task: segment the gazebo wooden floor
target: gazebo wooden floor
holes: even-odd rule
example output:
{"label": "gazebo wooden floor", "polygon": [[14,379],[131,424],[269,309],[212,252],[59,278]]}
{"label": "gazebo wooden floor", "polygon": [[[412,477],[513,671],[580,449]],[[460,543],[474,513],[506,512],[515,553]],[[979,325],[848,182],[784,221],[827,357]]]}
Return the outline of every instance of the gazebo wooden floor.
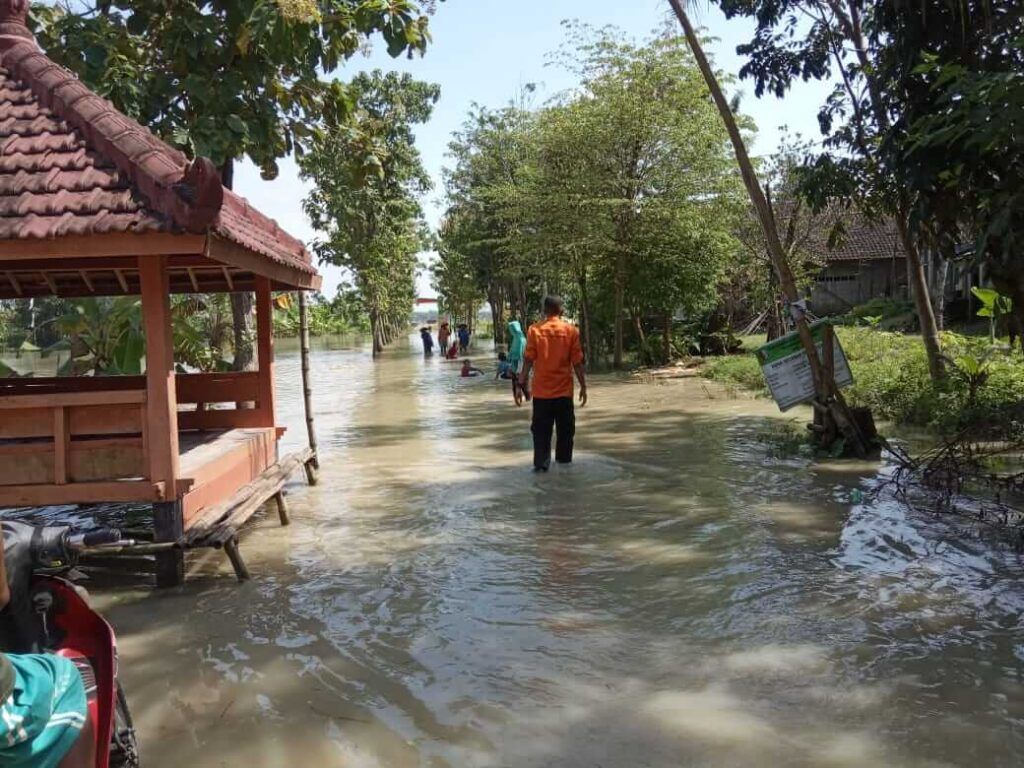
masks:
{"label": "gazebo wooden floor", "polygon": [[201,510],[218,500],[225,499],[261,475],[265,470],[276,462],[276,447],[278,434],[284,430],[275,428],[238,428],[227,430],[192,432],[181,432],[179,436],[180,476],[178,482],[179,493],[184,493],[182,498],[184,526],[187,531]]}

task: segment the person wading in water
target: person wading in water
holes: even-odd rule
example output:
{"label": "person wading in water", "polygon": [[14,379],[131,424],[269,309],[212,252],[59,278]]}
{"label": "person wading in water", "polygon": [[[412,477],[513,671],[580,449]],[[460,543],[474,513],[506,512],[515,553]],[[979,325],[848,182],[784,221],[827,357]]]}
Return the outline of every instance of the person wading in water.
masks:
{"label": "person wading in water", "polygon": [[573,374],[574,370],[580,386],[579,399],[581,407],[587,404],[587,391],[579,329],[562,319],[564,303],[560,297],[549,296],[544,299],[545,320],[531,326],[528,331],[524,365],[519,380],[521,386],[526,387],[531,370],[533,371],[533,410],[531,427],[534,447],[534,471],[545,471],[549,470],[553,427],[557,428],[555,461],[566,465],[572,461],[575,429],[573,394]]}

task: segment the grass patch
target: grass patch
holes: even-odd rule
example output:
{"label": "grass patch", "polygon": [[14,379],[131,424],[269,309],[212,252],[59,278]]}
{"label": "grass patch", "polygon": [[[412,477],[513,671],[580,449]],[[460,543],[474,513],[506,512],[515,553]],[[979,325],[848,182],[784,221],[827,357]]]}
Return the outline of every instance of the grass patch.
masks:
{"label": "grass patch", "polygon": [[[942,336],[943,351],[952,362],[948,380],[938,387],[930,382],[924,349],[919,337],[867,328],[841,327],[836,329],[852,369],[855,384],[844,391],[850,404],[870,407],[877,418],[949,432],[971,427],[982,429],[986,426],[1024,418],[1024,355],[991,347],[987,339],[946,332]],[[711,379],[743,387],[757,393],[767,394],[760,368],[751,353],[708,359],[702,374]]]}

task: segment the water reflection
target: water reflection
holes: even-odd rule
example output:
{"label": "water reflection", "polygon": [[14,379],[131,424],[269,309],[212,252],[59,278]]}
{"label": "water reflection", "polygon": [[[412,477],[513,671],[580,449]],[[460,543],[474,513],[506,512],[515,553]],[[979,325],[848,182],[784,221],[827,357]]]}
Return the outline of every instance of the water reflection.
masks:
{"label": "water reflection", "polygon": [[[528,410],[515,408],[506,387],[483,379],[460,380],[450,363],[421,357],[414,348],[397,348],[376,364],[362,347],[316,350],[314,392],[323,458],[322,485],[288,487],[295,525],[282,530],[269,519],[243,545],[257,580],[237,587],[216,553],[196,564],[200,576],[179,592],[115,591],[103,596],[122,639],[122,662],[139,717],[147,765],[560,766],[861,766],[1017,765],[1022,747],[1021,565],[1014,553],[889,501],[851,505],[851,491],[878,483],[875,465],[809,465],[802,459],[772,458],[757,438],[774,411],[768,404],[706,395],[698,382],[598,381],[580,421],[578,463],[538,477],[529,472]],[[276,367],[289,447],[304,442],[297,357],[282,347]]]}

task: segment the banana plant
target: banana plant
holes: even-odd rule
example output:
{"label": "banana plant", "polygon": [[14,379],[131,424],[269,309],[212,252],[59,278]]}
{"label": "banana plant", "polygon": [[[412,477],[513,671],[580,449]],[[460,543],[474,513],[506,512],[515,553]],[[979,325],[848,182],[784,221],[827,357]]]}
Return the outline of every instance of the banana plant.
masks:
{"label": "banana plant", "polygon": [[172,323],[175,357],[178,362],[178,371],[185,372],[187,366],[202,372],[218,372],[230,370],[230,365],[225,356],[225,351],[231,344],[233,329],[229,299],[225,294],[211,295],[194,294],[194,295],[174,297],[172,305]]}
{"label": "banana plant", "polygon": [[997,323],[1003,317],[1009,314],[1012,310],[1012,300],[993,289],[987,288],[971,287],[972,294],[983,304],[976,314],[979,317],[989,318],[990,343],[995,344]]}
{"label": "banana plant", "polygon": [[141,303],[138,297],[111,297],[78,299],[71,303],[66,313],[54,319],[54,323],[64,338],[43,350],[44,356],[60,351],[70,351],[70,358],[58,370],[59,376],[88,375],[138,375],[142,373],[142,362],[145,352],[145,344],[141,326]]}

